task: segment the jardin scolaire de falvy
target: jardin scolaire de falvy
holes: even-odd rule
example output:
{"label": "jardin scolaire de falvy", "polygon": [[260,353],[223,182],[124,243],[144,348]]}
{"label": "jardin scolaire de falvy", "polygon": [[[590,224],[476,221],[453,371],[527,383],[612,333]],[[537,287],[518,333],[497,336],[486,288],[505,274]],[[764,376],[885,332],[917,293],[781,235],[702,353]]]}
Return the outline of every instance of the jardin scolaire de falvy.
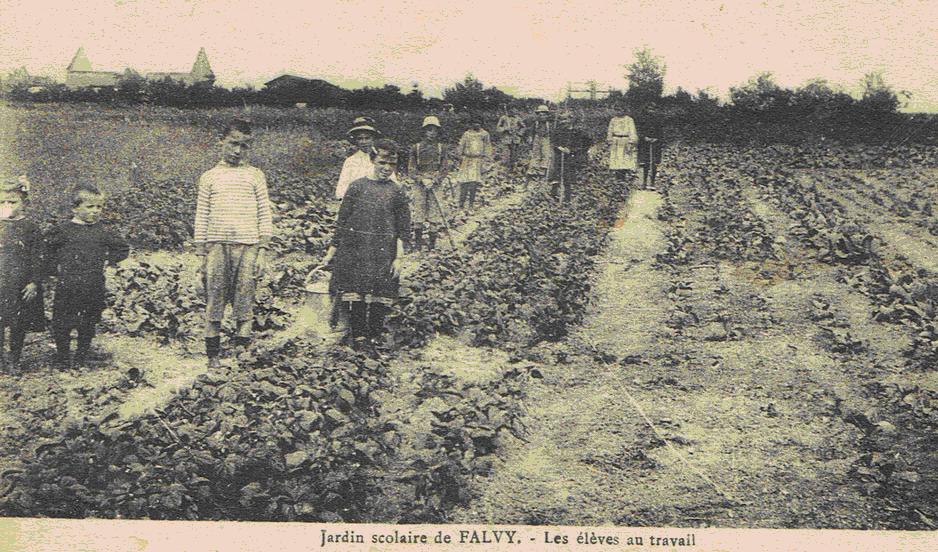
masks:
{"label": "jardin scolaire de falvy", "polygon": [[[816,130],[746,106],[744,89],[734,105],[711,105],[706,98],[660,97],[649,111],[624,94],[609,101],[513,104],[525,127],[517,144],[496,131],[504,111],[391,110],[262,106],[216,109],[25,102],[0,105],[12,157],[11,179],[25,174],[30,185],[23,215],[43,234],[73,217],[78,179],[95,184],[104,198],[100,222],[130,242],[130,257],[105,268],[105,303],[89,360],[68,370],[53,369],[55,345],[42,331],[27,334],[17,369],[0,375],[0,511],[3,515],[73,518],[351,522],[923,529],[935,527],[938,332],[936,323],[938,236],[934,210],[938,148],[926,130],[912,139],[871,143],[870,130],[842,113]],[[222,160],[226,125],[244,118],[239,154],[264,177],[271,228],[248,240],[260,250],[249,325],[228,312],[218,323],[217,363],[207,362],[207,315],[213,287],[195,237],[201,175],[242,164]],[[532,531],[538,545],[695,546],[695,535],[613,534],[584,531]],[[336,276],[351,254],[372,282],[394,281],[388,289],[331,286],[326,310],[311,308],[311,284]],[[323,548],[377,537],[381,544],[436,536],[402,528],[383,534],[322,531]],[[453,544],[519,542],[513,530],[449,531]],[[451,163],[419,183],[408,166],[414,156],[447,150]],[[387,169],[355,181],[341,200],[335,198],[341,170],[370,163]],[[414,246],[412,216],[417,188],[423,186],[421,229],[436,236],[433,247]],[[47,319],[55,318],[57,280],[42,274]],[[901,129],[909,121],[887,109],[878,128]],[[638,132],[619,136],[610,119],[631,117]],[[386,235],[393,246],[365,249],[363,235]],[[379,204],[365,232],[355,217]],[[248,181],[212,175],[232,190]],[[368,332],[357,336],[340,335],[345,323]],[[460,206],[460,185],[478,194]],[[658,165],[644,179],[641,163]]]}

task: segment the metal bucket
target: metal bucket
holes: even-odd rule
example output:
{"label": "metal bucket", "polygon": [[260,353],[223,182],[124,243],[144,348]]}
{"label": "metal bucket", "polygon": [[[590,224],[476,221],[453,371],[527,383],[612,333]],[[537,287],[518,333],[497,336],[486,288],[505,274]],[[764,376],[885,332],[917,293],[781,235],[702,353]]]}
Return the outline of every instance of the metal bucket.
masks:
{"label": "metal bucket", "polygon": [[296,318],[296,323],[301,324],[306,332],[315,334],[324,338],[332,337],[340,328],[333,328],[331,323],[333,311],[333,305],[331,296],[329,292],[329,283],[328,274],[320,272],[312,272],[305,288],[305,298],[304,307]]}

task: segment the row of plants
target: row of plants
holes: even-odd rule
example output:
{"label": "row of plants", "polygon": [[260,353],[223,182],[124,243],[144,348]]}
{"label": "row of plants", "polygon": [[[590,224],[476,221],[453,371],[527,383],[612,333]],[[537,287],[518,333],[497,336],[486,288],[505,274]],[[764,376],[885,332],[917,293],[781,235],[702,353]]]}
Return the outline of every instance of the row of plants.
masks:
{"label": "row of plants", "polygon": [[[857,428],[854,448],[837,451],[850,459],[844,475],[857,489],[885,507],[884,518],[891,518],[896,527],[934,527],[930,512],[937,481],[932,477],[934,444],[927,436],[938,419],[934,414],[935,394],[914,385],[885,384],[880,381],[883,376],[869,343],[859,338],[850,324],[830,301],[819,293],[813,295],[808,306],[808,318],[817,331],[815,337],[837,363],[851,387],[859,388],[866,400],[857,401],[834,389],[821,388],[822,402],[804,410],[815,410],[815,415],[836,417]],[[796,174],[784,166],[784,159],[774,166],[763,161],[759,167],[731,165],[721,152],[692,152],[688,155],[704,157],[689,161],[690,171],[679,170],[680,191],[665,195],[666,202],[658,215],[668,222],[667,248],[658,258],[660,265],[670,273],[673,280],[667,296],[673,304],[668,324],[679,339],[686,339],[689,328],[699,324],[705,315],[699,311],[712,309],[713,303],[688,300],[694,289],[687,276],[689,267],[697,268],[710,257],[707,247],[709,229],[698,221],[696,211],[712,212],[710,200],[723,201],[711,188],[704,185],[692,169],[694,163],[708,163],[724,167],[727,177],[744,186],[755,186],[762,196],[791,217],[792,223],[784,232],[800,242],[798,251],[814,260],[837,267],[839,272],[858,277],[867,273],[879,260],[861,228],[847,221],[845,210],[816,191],[826,183],[813,186],[796,178]],[[693,362],[693,355],[685,350],[681,355],[685,362]],[[672,199],[675,193],[681,193],[679,208]],[[774,415],[770,403],[767,415]]]}
{"label": "row of plants", "polygon": [[746,260],[761,261],[774,256],[773,248],[774,240],[760,218],[752,212],[743,196],[742,185],[727,165],[713,162],[711,158],[681,146],[674,153],[682,158],[681,177],[686,180],[692,193],[688,199],[690,208],[700,216],[700,227],[693,236],[704,257],[728,260]]}
{"label": "row of plants", "polygon": [[754,181],[768,192],[767,196],[781,210],[787,213],[796,221],[790,231],[810,249],[818,252],[818,259],[829,264],[845,265],[856,269],[842,272],[842,279],[877,304],[877,311],[870,315],[877,320],[895,323],[907,327],[913,336],[913,346],[907,353],[910,369],[931,370],[938,365],[938,335],[936,319],[937,297],[935,275],[911,265],[905,260],[881,253],[885,248],[868,230],[848,216],[846,209],[836,201],[825,195],[817,182],[798,182],[789,173],[778,172],[758,175]]}
{"label": "row of plants", "polygon": [[601,169],[591,166],[577,187],[572,205],[561,205],[543,190],[528,195],[523,203],[507,210],[478,230],[456,251],[446,250],[432,254],[429,262],[422,266],[408,296],[402,301],[400,310],[390,321],[399,330],[393,335],[397,346],[420,346],[431,328],[439,332],[469,334],[473,345],[523,349],[542,341],[557,341],[566,335],[567,329],[580,321],[588,299],[590,282],[585,277],[593,267],[593,258],[601,249],[606,231],[610,228],[625,194],[623,187],[605,179]]}
{"label": "row of plants", "polygon": [[736,148],[723,145],[707,144],[696,144],[704,158],[714,159],[719,156],[726,167],[746,166],[752,163],[765,163],[767,158],[771,160],[770,167],[777,169],[785,168],[798,169],[909,169],[938,167],[938,150],[933,146],[909,143],[905,144],[846,144],[834,141],[821,141],[812,143],[741,146]]}
{"label": "row of plants", "polygon": [[[904,259],[888,254],[878,239],[850,217],[843,205],[824,194],[825,186],[856,185],[856,180],[799,180],[790,172],[764,164],[761,169],[749,168],[755,182],[778,209],[789,213],[795,221],[791,229],[807,251],[817,251],[818,260],[840,267],[837,279],[868,297],[875,307],[869,316],[874,320],[899,326],[910,336],[911,346],[904,351],[907,371],[932,371],[938,364],[938,334],[936,330],[936,307],[938,303],[938,287],[935,274],[911,265]],[[861,431],[859,447],[862,453],[851,465],[850,475],[860,481],[868,493],[887,502],[902,527],[935,528],[933,504],[938,482],[933,476],[936,467],[934,434],[938,427],[938,392],[915,384],[887,383],[881,380],[876,366],[871,366],[866,343],[856,338],[845,324],[832,315],[827,302],[814,300],[812,316],[824,331],[822,335],[832,352],[845,366],[856,365],[853,375],[860,378],[869,397],[877,406],[869,412],[856,412],[838,403],[834,412]]]}
{"label": "row of plants", "polygon": [[392,344],[399,347],[421,347],[436,333],[458,335],[474,346],[499,348],[508,351],[511,368],[487,384],[462,384],[453,377],[439,375],[431,365],[422,373],[414,409],[441,397],[445,406],[433,410],[432,431],[423,437],[406,465],[403,480],[417,483],[414,506],[403,519],[410,521],[445,521],[447,512],[471,499],[470,480],[487,475],[492,466],[490,455],[497,451],[503,433],[523,439],[522,404],[526,382],[542,376],[528,361],[542,360],[543,344],[559,341],[582,320],[590,295],[589,274],[626,193],[619,184],[605,179],[598,168],[592,166],[583,177],[574,205],[561,206],[542,191],[529,194],[521,205],[506,210],[468,237],[461,251],[434,253],[420,269],[400,309],[390,318]]}
{"label": "row of plants", "polygon": [[14,479],[2,502],[5,515],[34,516],[175,519],[311,519],[323,521],[361,520],[369,497],[375,495],[368,469],[379,464],[392,449],[394,428],[379,419],[371,394],[374,387],[386,385],[380,364],[342,349],[325,352],[304,341],[292,341],[275,350],[257,349],[238,367],[200,376],[195,384],[175,397],[164,409],[117,425],[99,421],[73,422],[58,439],[48,440],[35,448],[35,456]]}
{"label": "row of plants", "polygon": [[[75,421],[60,436],[43,441],[19,471],[9,473],[0,508],[5,514],[77,517],[144,517],[156,519],[227,519],[353,521],[380,519],[435,520],[468,497],[457,491],[470,478],[484,473],[501,434],[519,431],[520,401],[527,372],[519,365],[485,384],[461,384],[454,380],[440,382],[425,373],[420,382],[420,401],[438,394],[453,398],[438,417],[422,448],[427,454],[397,458],[402,429],[400,421],[382,410],[380,397],[396,388],[385,372],[394,355],[371,358],[341,347],[327,348],[299,337],[272,347],[264,340],[239,359],[239,367],[206,374],[159,410],[132,420],[103,419]],[[429,255],[415,277],[414,294],[390,323],[392,342],[419,345],[436,332],[453,330],[456,326],[436,323],[441,312],[433,304],[479,304],[474,324],[486,339],[511,336],[507,327],[483,327],[482,315],[499,307],[483,300],[495,281],[485,281],[475,289],[473,276],[480,268],[492,273],[512,268],[505,242],[552,229],[554,234],[528,245],[543,249],[524,280],[528,286],[541,285],[556,274],[581,278],[588,264],[578,259],[597,252],[599,247],[575,249],[578,240],[585,240],[589,222],[556,210],[557,223],[545,223],[543,213],[529,211],[548,207],[548,199],[532,198],[510,214],[511,226],[500,218],[482,224],[466,242],[466,261],[453,251]],[[197,322],[184,317],[162,327],[147,327],[154,320],[168,318],[165,309],[197,314],[201,310],[189,286],[180,282],[182,268],[135,264],[120,271],[115,281],[141,295],[151,292],[169,303],[153,307],[156,314],[143,315],[131,309],[141,301],[114,304],[115,317],[126,325],[134,315],[137,331],[161,334],[168,340],[180,338]],[[587,287],[548,290],[555,322],[573,324]],[[458,291],[448,280],[433,275],[448,271],[464,275]],[[607,217],[616,207],[595,208],[589,215]],[[594,239],[603,233],[595,218],[591,219]],[[391,463],[408,467],[403,472],[389,471]],[[396,489],[396,496],[387,496],[386,489]]]}
{"label": "row of plants", "polygon": [[[159,264],[131,259],[115,269],[108,280],[108,307],[103,316],[103,328],[110,333],[134,337],[152,337],[162,344],[176,343],[201,347],[200,338],[203,334],[205,303],[200,280],[180,264]],[[261,337],[287,327],[291,321],[288,302],[279,296],[277,287],[284,278],[291,282],[298,276],[285,272],[278,262],[271,278],[259,286],[255,308],[254,329]]]}
{"label": "row of plants", "polygon": [[838,190],[862,197],[862,201],[874,204],[889,214],[921,227],[934,236],[938,236],[938,224],[933,215],[933,206],[935,199],[930,177],[927,173],[920,171],[904,172],[875,170],[869,172],[866,178],[857,174],[830,175]]}

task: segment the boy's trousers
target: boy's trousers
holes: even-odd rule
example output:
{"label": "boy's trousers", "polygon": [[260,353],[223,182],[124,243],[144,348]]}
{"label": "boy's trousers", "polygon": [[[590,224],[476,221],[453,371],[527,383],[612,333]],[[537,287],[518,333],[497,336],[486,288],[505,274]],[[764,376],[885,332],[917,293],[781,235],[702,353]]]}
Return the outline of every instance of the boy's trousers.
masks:
{"label": "boy's trousers", "polygon": [[256,267],[259,250],[258,244],[250,245],[226,243],[209,243],[206,254],[205,264],[206,320],[210,322],[221,322],[227,305],[231,305],[235,321],[242,322],[253,319],[256,283]]}

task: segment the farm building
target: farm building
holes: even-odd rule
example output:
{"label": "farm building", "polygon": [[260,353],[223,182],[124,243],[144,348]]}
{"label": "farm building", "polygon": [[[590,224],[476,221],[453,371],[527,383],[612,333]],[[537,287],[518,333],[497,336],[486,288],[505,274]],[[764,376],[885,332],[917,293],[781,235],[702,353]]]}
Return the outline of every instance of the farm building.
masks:
{"label": "farm building", "polygon": [[151,81],[162,80],[168,77],[173,80],[179,81],[189,85],[197,83],[214,83],[215,77],[210,65],[204,48],[200,48],[196,59],[190,72],[188,73],[166,73],[162,72],[150,73],[146,74],[146,79]]}
{"label": "farm building", "polygon": [[[96,88],[117,87],[121,73],[106,71],[94,71],[84,49],[80,47],[73,58],[67,69],[66,86],[73,89],[87,87]],[[215,78],[204,48],[201,48],[190,72],[186,73],[176,72],[160,72],[148,73],[145,78],[151,81],[158,81],[167,78],[187,84],[204,83],[213,83]]]}
{"label": "farm building", "polygon": [[116,87],[121,73],[102,71],[93,71],[90,61],[87,57],[83,48],[84,47],[80,47],[67,68],[66,86],[73,89],[78,88],[90,87],[93,88]]}

